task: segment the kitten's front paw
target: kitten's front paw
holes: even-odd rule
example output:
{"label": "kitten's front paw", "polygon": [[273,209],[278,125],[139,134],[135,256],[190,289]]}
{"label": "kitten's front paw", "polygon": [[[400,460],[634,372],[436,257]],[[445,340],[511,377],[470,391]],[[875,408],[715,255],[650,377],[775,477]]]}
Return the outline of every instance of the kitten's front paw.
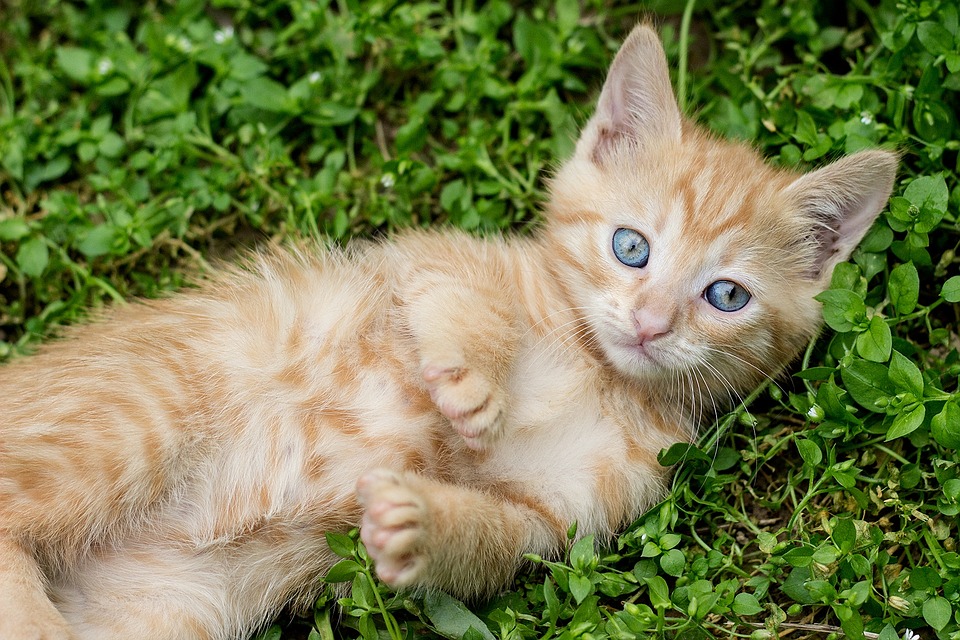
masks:
{"label": "kitten's front paw", "polygon": [[401,475],[388,470],[378,469],[365,474],[358,480],[357,491],[360,502],[364,508],[360,536],[370,556],[374,560],[378,576],[391,587],[404,587],[414,585],[422,575],[426,562],[425,547],[427,511],[426,503],[419,494],[407,485]]}
{"label": "kitten's front paw", "polygon": [[472,449],[479,450],[488,445],[498,434],[502,426],[503,418],[503,404],[502,393],[496,385],[485,376],[465,367],[445,367],[434,365],[426,365],[423,370],[423,378],[427,385],[432,399],[440,411],[451,423],[464,440],[465,444]]}

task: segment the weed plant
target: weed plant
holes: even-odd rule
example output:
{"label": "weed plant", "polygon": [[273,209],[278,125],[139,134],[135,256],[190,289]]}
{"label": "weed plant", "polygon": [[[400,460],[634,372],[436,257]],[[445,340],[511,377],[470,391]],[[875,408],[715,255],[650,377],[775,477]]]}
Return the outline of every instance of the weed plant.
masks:
{"label": "weed plant", "polygon": [[[830,290],[820,296],[828,329],[786,377],[765,384],[706,429],[697,447],[678,446],[662,454],[662,463],[679,465],[670,496],[599,553],[590,538],[576,542],[559,563],[532,557],[510,590],[492,601],[465,606],[445,595],[394,594],[377,582],[355,535],[330,535],[329,544],[341,557],[310,620],[272,626],[264,638],[409,638],[432,634],[469,638],[686,638],[737,637],[960,638],[960,455],[958,208],[960,33],[956,0],[674,2],[627,6],[605,1],[505,2],[194,0],[5,0],[0,36],[0,360],[26,352],[41,339],[99,306],[175,288],[238,248],[302,235],[334,238],[380,235],[401,227],[451,224],[483,234],[535,226],[546,174],[570,151],[619,41],[644,12],[657,12],[686,111],[720,134],[750,141],[784,167],[810,167],[866,147],[896,148],[904,157],[893,200],[848,264],[836,268]],[[349,583],[338,614],[334,584]]]}

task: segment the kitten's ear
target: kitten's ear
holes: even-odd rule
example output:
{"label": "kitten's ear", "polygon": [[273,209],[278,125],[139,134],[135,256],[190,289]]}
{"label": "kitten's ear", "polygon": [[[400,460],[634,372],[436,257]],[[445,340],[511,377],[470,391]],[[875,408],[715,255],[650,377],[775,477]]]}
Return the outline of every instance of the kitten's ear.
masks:
{"label": "kitten's ear", "polygon": [[625,140],[642,146],[645,141],[660,138],[681,138],[681,116],[672,90],[665,54],[657,34],[648,25],[638,25],[631,33],[621,47],[610,68],[599,99],[595,113],[583,131],[577,145],[576,155],[586,157],[598,164],[602,163],[612,148]]}
{"label": "kitten's ear", "polygon": [[834,266],[847,260],[884,207],[892,191],[898,162],[897,154],[875,150],[862,152],[844,158],[825,167],[804,175],[793,182],[786,190],[787,195],[799,209],[811,219],[814,225],[810,237],[817,247],[810,275],[811,279],[829,282]]}

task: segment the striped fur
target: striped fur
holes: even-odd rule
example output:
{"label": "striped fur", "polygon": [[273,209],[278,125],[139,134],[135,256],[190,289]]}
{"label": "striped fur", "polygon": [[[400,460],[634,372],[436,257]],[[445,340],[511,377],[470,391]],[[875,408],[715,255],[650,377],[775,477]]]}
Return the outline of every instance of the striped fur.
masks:
{"label": "striped fur", "polygon": [[[572,521],[581,533],[608,537],[660,497],[667,477],[656,461],[658,450],[691,437],[704,417],[786,365],[819,329],[819,308],[811,297],[825,285],[833,265],[847,257],[887,200],[896,160],[886,152],[865,152],[804,176],[769,168],[748,148],[714,139],[680,117],[670,89],[663,52],[652,30],[641,25],[628,39],[612,66],[597,109],[572,158],[554,175],[543,227],[534,237],[484,240],[453,231],[405,233],[385,244],[357,245],[343,252],[314,246],[259,255],[179,295],[120,307],[0,371],[0,638],[242,638],[289,604],[309,606],[321,576],[334,560],[322,534],[358,527],[382,579],[398,587],[445,589],[466,598],[487,596],[509,581],[523,553],[556,554]],[[619,226],[638,230],[650,241],[651,259],[643,269],[627,267],[613,256],[610,237]],[[704,288],[717,279],[735,280],[753,295],[741,311],[721,313],[704,300]],[[654,340],[637,341],[647,322],[663,327]]]}

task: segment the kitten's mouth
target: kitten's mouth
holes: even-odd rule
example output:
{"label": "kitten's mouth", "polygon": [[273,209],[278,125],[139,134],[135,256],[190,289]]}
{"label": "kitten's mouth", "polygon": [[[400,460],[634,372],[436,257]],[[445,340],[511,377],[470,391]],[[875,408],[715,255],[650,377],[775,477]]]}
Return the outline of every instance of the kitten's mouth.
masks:
{"label": "kitten's mouth", "polygon": [[656,352],[651,346],[651,345],[636,341],[629,344],[629,348],[639,355],[641,359],[658,364],[662,364],[660,358]]}
{"label": "kitten's mouth", "polygon": [[666,369],[670,369],[670,360],[668,355],[661,346],[652,344],[650,340],[642,341],[634,334],[622,331],[615,327],[604,327],[606,332],[598,332],[602,338],[600,342],[608,360],[615,368],[628,375],[643,378],[649,377],[658,378],[663,375]]}
{"label": "kitten's mouth", "polygon": [[662,369],[665,365],[663,358],[663,354],[649,344],[634,340],[624,340],[617,345],[619,350],[626,353],[627,359],[633,367],[639,372],[649,373],[651,368]]}

